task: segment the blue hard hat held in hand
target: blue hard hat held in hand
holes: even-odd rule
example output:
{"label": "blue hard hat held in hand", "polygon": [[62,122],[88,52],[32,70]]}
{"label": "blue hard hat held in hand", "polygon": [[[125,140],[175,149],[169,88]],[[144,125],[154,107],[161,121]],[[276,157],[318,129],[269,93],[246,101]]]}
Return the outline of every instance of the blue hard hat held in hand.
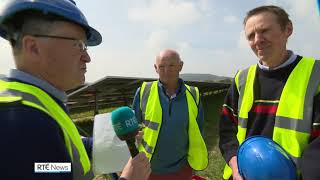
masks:
{"label": "blue hard hat held in hand", "polygon": [[290,156],[282,147],[272,140],[268,138],[261,136],[252,136],[244,141],[240,146],[237,155],[237,159],[239,172],[244,179],[245,180],[297,180],[296,168]]}
{"label": "blue hard hat held in hand", "polygon": [[70,0],[1,0],[0,7],[0,36],[8,40],[8,34],[10,33],[6,27],[4,22],[12,17],[18,13],[25,11],[37,11],[43,13],[44,15],[48,14],[52,14],[60,17],[66,20],[77,24],[84,28],[86,32],[87,36],[87,45],[92,46],[98,45],[102,42],[102,38],[100,33],[89,25],[83,13],[79,10],[74,1]]}

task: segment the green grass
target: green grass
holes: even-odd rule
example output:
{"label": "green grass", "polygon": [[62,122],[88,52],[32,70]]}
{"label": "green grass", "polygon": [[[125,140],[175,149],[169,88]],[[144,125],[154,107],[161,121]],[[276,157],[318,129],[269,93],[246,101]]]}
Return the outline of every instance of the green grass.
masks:
{"label": "green grass", "polygon": [[[196,172],[196,174],[205,177],[209,180],[220,180],[222,176],[223,168],[225,163],[220,153],[218,146],[218,139],[219,141],[218,132],[218,125],[220,110],[224,99],[225,93],[220,93],[222,94],[218,94],[210,96],[205,96],[202,100],[203,105],[205,114],[204,134],[204,138],[208,149],[209,157],[209,162],[208,166],[205,170]],[[71,117],[75,120],[79,130],[81,134],[86,135],[92,135],[93,123],[93,117],[94,113],[92,109],[91,111],[79,112],[71,112]],[[104,113],[112,111],[115,108],[106,108],[98,111],[100,113]]]}
{"label": "green grass", "polygon": [[[71,117],[76,124],[79,131],[81,135],[86,136],[92,136],[93,127],[94,111],[95,110],[89,110],[87,111],[71,111]],[[104,108],[100,110],[99,111],[100,114],[110,112],[116,108]]]}
{"label": "green grass", "polygon": [[209,155],[209,162],[208,166],[204,171],[200,171],[195,174],[205,177],[210,180],[220,180],[222,176],[223,169],[225,162],[221,155],[220,150],[219,152],[218,141],[219,140],[218,133],[218,125],[220,113],[220,110],[222,106],[225,95],[225,93],[220,93],[222,94],[218,94],[211,96],[206,96],[206,97],[202,99],[202,101],[204,109],[205,118],[204,131],[204,137],[207,147]]}

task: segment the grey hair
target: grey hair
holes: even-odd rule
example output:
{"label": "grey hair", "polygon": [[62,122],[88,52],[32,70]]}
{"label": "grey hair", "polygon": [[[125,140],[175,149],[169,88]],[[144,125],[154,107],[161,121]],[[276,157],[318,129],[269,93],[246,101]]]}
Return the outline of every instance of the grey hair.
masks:
{"label": "grey hair", "polygon": [[46,35],[51,33],[55,29],[55,25],[54,21],[60,20],[61,18],[51,15],[45,15],[40,12],[34,11],[27,11],[17,14],[11,18],[6,21],[5,26],[7,29],[8,35],[7,35],[13,50],[13,55],[15,56],[20,54],[21,53],[22,45],[22,40],[25,35],[40,34],[44,34]]}

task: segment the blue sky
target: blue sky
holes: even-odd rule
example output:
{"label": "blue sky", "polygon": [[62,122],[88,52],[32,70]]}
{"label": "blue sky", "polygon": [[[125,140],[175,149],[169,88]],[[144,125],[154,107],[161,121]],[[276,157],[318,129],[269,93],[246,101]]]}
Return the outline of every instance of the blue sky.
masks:
{"label": "blue sky", "polygon": [[[83,11],[91,25],[100,31],[103,37],[103,43],[99,46],[88,48],[92,61],[88,64],[87,81],[92,82],[107,76],[157,77],[153,67],[155,57],[158,52],[165,48],[176,49],[180,54],[185,64],[182,73],[206,73],[233,77],[237,70],[257,62],[256,58],[249,48],[244,36],[242,21],[247,11],[257,6],[271,4],[278,5],[287,10],[294,25],[294,34],[289,38],[288,48],[298,54],[320,58],[319,52],[320,32],[320,18],[316,0],[247,0],[243,1],[233,0],[224,1],[220,0],[101,0],[75,0],[79,8]],[[6,74],[10,68],[14,68],[10,47],[6,41],[1,38],[0,43],[0,74]]]}

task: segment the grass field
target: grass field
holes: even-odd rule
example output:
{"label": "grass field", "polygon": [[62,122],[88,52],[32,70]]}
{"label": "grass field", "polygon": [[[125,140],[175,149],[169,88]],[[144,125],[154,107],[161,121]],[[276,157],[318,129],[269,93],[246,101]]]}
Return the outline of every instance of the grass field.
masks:
{"label": "grass field", "polygon": [[[205,115],[205,130],[204,128],[205,134],[205,141],[208,149],[209,157],[209,165],[204,171],[200,171],[195,174],[205,177],[209,180],[221,180],[224,163],[224,161],[221,156],[218,146],[218,130],[219,112],[224,99],[225,93],[224,93],[203,97],[202,102],[204,107]],[[83,134],[92,135],[93,121],[92,123],[93,115],[93,109],[92,111],[80,112],[71,112],[72,119],[76,120],[76,124],[82,129],[79,131],[83,133]],[[114,109],[103,109],[98,112],[101,113],[109,112]],[[82,132],[85,131],[86,133]]]}
{"label": "grass field", "polygon": [[222,176],[223,169],[225,162],[222,157],[218,147],[218,139],[219,141],[218,132],[218,125],[220,110],[224,99],[225,93],[221,93],[213,96],[206,96],[206,97],[202,99],[203,104],[205,113],[205,123],[204,136],[206,144],[208,149],[209,157],[209,164],[207,168],[203,171],[201,171],[197,172],[197,174],[211,180],[220,180]]}

